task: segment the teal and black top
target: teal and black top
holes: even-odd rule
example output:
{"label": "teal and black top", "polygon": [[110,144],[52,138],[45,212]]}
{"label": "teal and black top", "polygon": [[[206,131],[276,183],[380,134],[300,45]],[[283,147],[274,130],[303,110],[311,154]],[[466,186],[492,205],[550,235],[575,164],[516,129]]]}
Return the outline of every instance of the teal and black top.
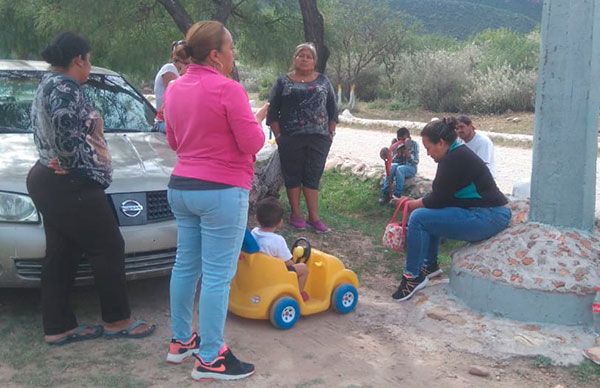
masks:
{"label": "teal and black top", "polygon": [[474,152],[462,144],[454,142],[450,147],[448,152],[439,162],[436,174],[432,186],[432,192],[423,198],[423,203],[426,208],[434,208],[457,207],[465,208],[478,207],[494,207],[506,205],[508,201],[498,188],[487,166]]}

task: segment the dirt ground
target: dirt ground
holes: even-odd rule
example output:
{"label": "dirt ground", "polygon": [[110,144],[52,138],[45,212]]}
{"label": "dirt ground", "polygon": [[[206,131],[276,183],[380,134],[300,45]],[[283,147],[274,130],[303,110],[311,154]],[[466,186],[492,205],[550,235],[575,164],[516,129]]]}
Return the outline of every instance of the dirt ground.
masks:
{"label": "dirt ground", "polygon": [[[360,299],[356,311],[344,316],[331,312],[301,318],[295,327],[288,331],[275,330],[267,321],[253,321],[229,315],[226,328],[226,340],[237,357],[256,364],[256,374],[239,385],[251,387],[394,387],[398,386],[491,387],[554,387],[560,384],[566,387],[593,386],[575,381],[568,370],[538,362],[533,358],[514,358],[508,353],[481,355],[481,351],[469,350],[471,343],[476,344],[482,335],[465,321],[482,319],[474,315],[454,320],[433,320],[423,309],[426,300],[435,298],[447,281],[441,281],[407,303],[398,304],[389,297],[396,287],[395,275],[374,275],[364,273],[361,280]],[[190,376],[192,361],[178,366],[167,365],[164,361],[170,336],[168,294],[168,278],[130,282],[131,304],[136,317],[146,318],[158,325],[156,333],[147,339],[118,341],[101,339],[55,348],[43,344],[39,308],[39,294],[37,290],[0,290],[0,340],[4,343],[0,352],[0,386],[9,387],[26,385],[65,386],[137,386],[166,387],[197,386]],[[334,231],[325,237],[307,233],[314,246],[337,255],[349,265],[363,268],[371,264],[376,265],[380,255],[374,250],[370,240],[358,234],[342,235]],[[93,322],[99,320],[97,302],[93,288],[80,288],[75,291],[73,299],[82,322]],[[489,372],[489,377],[479,377],[468,373],[472,366],[480,366]],[[207,381],[206,385],[230,384]],[[455,326],[457,330],[448,331],[445,326]]]}

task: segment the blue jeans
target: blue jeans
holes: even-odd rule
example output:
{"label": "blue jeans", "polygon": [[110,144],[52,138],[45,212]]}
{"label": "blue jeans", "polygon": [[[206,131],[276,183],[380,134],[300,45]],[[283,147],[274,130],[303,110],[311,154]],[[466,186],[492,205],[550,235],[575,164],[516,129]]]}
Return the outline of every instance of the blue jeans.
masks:
{"label": "blue jeans", "polygon": [[511,218],[511,210],[506,207],[476,208],[467,208],[450,207],[446,208],[436,209],[421,208],[414,210],[410,216],[408,224],[406,264],[405,273],[414,277],[419,276],[422,265],[430,265],[437,262],[438,251],[441,237],[457,240],[472,242],[488,239],[503,230],[509,225]]}
{"label": "blue jeans", "polygon": [[[416,166],[410,165],[401,165],[396,163],[392,163],[390,170],[390,178],[394,184],[394,188],[393,195],[398,197],[402,196],[403,189],[406,177],[407,178],[415,177],[417,170]],[[389,193],[389,180],[387,176],[384,179],[383,186],[381,190],[382,196],[387,196]]]}
{"label": "blue jeans", "polygon": [[166,134],[166,125],[164,121],[158,121],[154,123],[154,128],[159,132],[164,134],[165,132]]}
{"label": "blue jeans", "polygon": [[215,359],[224,343],[223,335],[228,305],[230,285],[237,269],[237,263],[247,222],[249,190],[234,187],[219,190],[201,190],[197,191],[168,189],[168,200],[177,222],[177,248],[176,261],[172,271],[170,286],[171,323],[174,338],[183,341],[190,340],[192,333],[192,313],[197,283],[201,279],[199,310],[200,354],[203,360],[210,362]]}

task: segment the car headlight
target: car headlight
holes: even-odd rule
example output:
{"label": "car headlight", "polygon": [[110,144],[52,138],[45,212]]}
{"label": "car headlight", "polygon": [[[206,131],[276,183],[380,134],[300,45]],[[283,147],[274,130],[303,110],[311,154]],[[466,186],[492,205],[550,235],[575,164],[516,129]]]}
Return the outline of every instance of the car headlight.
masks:
{"label": "car headlight", "polygon": [[23,223],[36,223],[40,221],[38,212],[31,198],[28,195],[6,192],[0,192],[0,222]]}

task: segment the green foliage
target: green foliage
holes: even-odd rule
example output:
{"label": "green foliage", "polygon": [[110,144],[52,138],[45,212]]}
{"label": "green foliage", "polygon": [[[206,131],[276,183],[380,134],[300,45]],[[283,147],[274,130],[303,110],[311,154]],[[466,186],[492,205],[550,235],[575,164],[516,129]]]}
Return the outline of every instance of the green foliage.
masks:
{"label": "green foliage", "polygon": [[[503,12],[512,15],[515,10],[527,15],[539,14],[539,1],[506,0],[495,5],[493,0],[421,0],[329,0],[318,3],[325,17],[327,40],[331,55],[328,65],[328,74],[335,85],[341,84],[347,99],[351,84],[355,85],[358,99],[368,101],[378,98],[391,99],[394,110],[417,106],[438,111],[502,112],[508,110],[533,110],[533,94],[539,47],[539,32],[535,30],[525,35],[506,28],[494,30],[489,26],[502,25],[517,29],[503,19],[488,23],[488,18]],[[3,57],[38,59],[41,51],[58,32],[72,30],[87,36],[92,41],[92,63],[123,73],[137,86],[151,86],[156,72],[169,58],[170,42],[183,37],[171,17],[157,0],[105,0],[101,2],[90,0],[0,0],[0,53]],[[304,40],[301,14],[297,0],[246,0],[239,3],[226,24],[234,36],[242,83],[252,92],[258,92],[261,99],[266,99],[276,76],[288,70],[294,47]],[[449,36],[422,33],[427,23],[434,22],[441,28],[446,21],[463,32],[484,22],[488,29],[474,36],[466,43]],[[215,2],[208,0],[182,0],[181,3],[194,20],[208,19],[215,13]],[[401,10],[428,17],[422,23]]]}
{"label": "green foliage", "polygon": [[16,58],[29,59],[36,58],[38,54],[45,45],[45,40],[43,35],[36,30],[36,21],[32,18],[36,5],[36,1],[32,0],[25,0],[18,2],[7,0],[0,0],[0,57],[7,58]]}
{"label": "green foliage", "polygon": [[[22,25],[29,29],[29,33],[14,37],[12,42],[8,42],[9,47],[22,47],[9,53],[13,57],[39,59],[39,53],[59,32],[70,30],[81,33],[90,40],[92,47],[92,61],[95,65],[107,67],[123,73],[137,81],[153,79],[155,72],[169,57],[170,41],[181,38],[181,34],[165,10],[154,1],[149,0],[132,2],[124,2],[117,0],[107,0],[100,2],[89,0],[41,0],[24,4],[0,0],[2,7],[12,8],[18,17],[1,24],[0,36],[4,36],[14,28]],[[5,42],[0,41],[0,51],[6,51]]]}
{"label": "green foliage", "polygon": [[479,5],[483,5],[498,8],[512,13],[516,13],[524,15],[534,20],[541,20],[542,6],[543,0],[504,0],[500,1],[496,0],[462,0]]}
{"label": "green foliage", "polygon": [[268,95],[269,91],[277,76],[276,70],[266,66],[259,67],[257,66],[250,66],[240,62],[237,65],[240,81],[244,86],[247,92],[252,93],[262,93],[265,88]]}
{"label": "green foliage", "polygon": [[370,236],[375,240],[379,240],[390,216],[390,209],[379,205],[377,200],[379,193],[379,180],[362,181],[354,176],[343,174],[338,171],[332,170],[326,172],[323,176],[320,195],[320,212],[323,218],[329,221],[333,227],[337,229],[352,228]]}
{"label": "green foliage", "polygon": [[256,66],[262,66],[267,65],[276,69],[278,73],[285,72],[291,63],[294,48],[304,41],[302,18],[297,0],[255,1],[243,3],[244,7],[240,11],[244,15],[244,19],[231,18],[231,24],[234,28],[236,45],[244,62]]}
{"label": "green foliage", "polygon": [[437,34],[413,34],[409,36],[409,49],[408,51],[412,53],[420,51],[434,51],[438,50],[455,51],[460,50],[462,46],[462,42],[460,42],[455,38]]}
{"label": "green foliage", "polygon": [[[367,81],[376,81],[376,69],[385,61],[393,65],[393,58],[408,45],[411,28],[403,21],[402,14],[391,9],[387,1],[381,1],[376,8],[362,0],[331,0],[322,9],[326,15],[330,40],[331,56],[328,63],[328,67],[334,84],[342,84],[344,90],[349,91],[351,85],[356,84],[361,73],[367,71],[371,73],[363,76]],[[356,89],[359,98],[373,98],[373,93],[367,90],[364,84]]]}
{"label": "green foliage", "polygon": [[458,112],[462,108],[464,97],[469,88],[469,81],[466,75],[470,72],[472,65],[470,57],[474,53],[462,51],[458,52],[435,51],[431,52],[421,52],[402,58],[398,66],[399,70],[396,74],[398,98],[415,102],[424,109],[441,112]]}
{"label": "green foliage", "polygon": [[515,32],[505,28],[494,30],[488,29],[471,38],[473,44],[481,47],[483,54],[478,64],[479,69],[487,69],[502,66],[506,64],[515,69],[533,69],[537,68],[538,64],[540,41],[539,32],[536,30],[526,35]]}
{"label": "green foliage", "polygon": [[585,360],[575,368],[572,373],[577,381],[581,383],[586,383],[591,385],[596,384],[595,386],[600,386],[600,366],[594,363],[589,360]]}
{"label": "green foliage", "polygon": [[553,361],[549,357],[541,355],[539,355],[535,357],[534,362],[535,366],[539,368],[542,367],[549,367],[553,365]]}
{"label": "green foliage", "polygon": [[[464,39],[472,35],[489,28],[500,28],[504,27],[521,32],[529,32],[538,24],[541,18],[541,8],[532,8],[538,17],[534,18],[522,13],[524,8],[516,4],[524,0],[511,0],[511,4],[498,5],[502,1],[494,0],[473,1],[461,0],[396,0],[392,3],[395,8],[413,16],[420,20],[428,32]],[[376,4],[380,1],[371,0]]]}
{"label": "green foliage", "polygon": [[537,74],[534,70],[516,70],[506,64],[502,66],[490,69],[486,72],[477,71],[472,74],[470,83],[471,87],[467,95],[465,96],[462,110],[477,113],[503,113],[508,110],[517,111],[533,111],[535,102],[535,90]]}
{"label": "green foliage", "polygon": [[259,95],[259,99],[264,100],[268,100],[269,98],[271,89],[273,85],[273,82],[268,79],[265,78],[260,81]]}
{"label": "green foliage", "polygon": [[[5,57],[39,59],[39,53],[59,32],[70,30],[81,33],[90,40],[92,47],[92,62],[96,65],[110,68],[124,74],[138,85],[151,84],[158,69],[169,59],[171,42],[182,38],[182,34],[162,5],[155,0],[122,1],[118,0],[26,0],[18,2],[7,0],[0,0],[0,54]],[[242,2],[228,21],[227,26],[231,30],[242,60],[255,65],[274,64],[280,68],[284,67],[283,63],[288,63],[294,46],[302,40],[302,23],[296,0],[281,0],[273,1],[251,0]],[[214,12],[214,3],[209,0],[184,0],[180,2],[195,21],[210,19]]]}

